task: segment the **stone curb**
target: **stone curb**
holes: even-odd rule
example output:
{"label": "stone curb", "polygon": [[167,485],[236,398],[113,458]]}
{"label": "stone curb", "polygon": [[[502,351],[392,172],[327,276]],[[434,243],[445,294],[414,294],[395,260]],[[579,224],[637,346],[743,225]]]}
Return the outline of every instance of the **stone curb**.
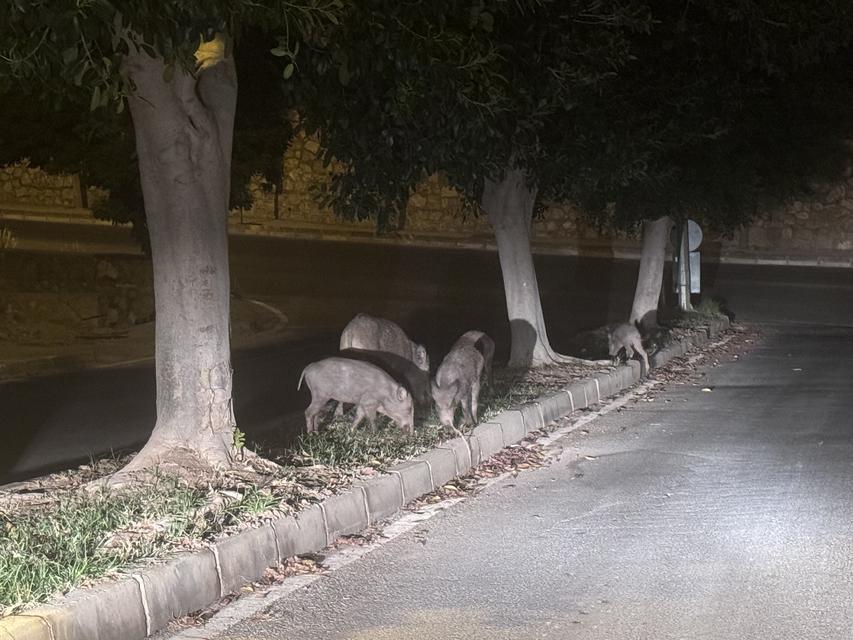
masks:
{"label": "stone curb", "polygon": [[[61,601],[0,619],[0,640],[137,640],[163,629],[170,620],[198,610],[262,576],[263,572],[289,556],[319,551],[343,535],[355,533],[398,512],[405,504],[464,474],[505,447],[519,442],[526,434],[578,409],[591,407],[633,385],[641,379],[640,363],[634,361],[592,378],[576,381],[562,390],[500,414],[474,428],[469,436],[455,438],[347,491],[331,497],[292,516],[279,517],[258,528],[243,531],[197,552],[180,554],[166,562],[90,589],[77,589]],[[715,338],[731,324],[723,319],[711,321],[706,330],[696,330],[651,357],[655,368]]]}

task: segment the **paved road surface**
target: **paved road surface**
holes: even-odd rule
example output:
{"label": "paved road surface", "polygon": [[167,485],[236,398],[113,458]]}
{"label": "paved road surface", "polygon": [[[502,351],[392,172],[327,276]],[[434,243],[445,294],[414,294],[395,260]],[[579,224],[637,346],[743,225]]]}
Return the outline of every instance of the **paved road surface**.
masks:
{"label": "paved road surface", "polygon": [[[300,421],[283,419],[305,409],[308,392],[296,393],[295,384],[303,365],[336,350],[335,334],[359,310],[397,319],[413,337],[427,345],[435,364],[458,334],[477,326],[496,338],[498,362],[508,352],[508,331],[498,259],[495,253],[466,250],[442,250],[380,245],[301,241],[251,237],[231,238],[231,263],[234,288],[244,296],[264,300],[282,308],[295,326],[311,327],[328,335],[291,345],[287,344],[235,354],[235,406],[240,428],[250,435],[278,428],[294,436]],[[33,476],[50,469],[87,461],[90,454],[135,447],[144,442],[154,424],[154,384],[152,367],[134,367],[51,377],[24,383],[0,384],[1,429],[5,443],[0,449],[0,482]],[[724,297],[739,320],[804,322],[853,325],[853,270],[722,265],[709,265],[703,274],[708,292]],[[558,349],[566,349],[575,332],[625,318],[630,308],[638,264],[632,261],[548,256],[539,256],[536,261],[545,315],[552,341]]]}
{"label": "paved road surface", "polygon": [[277,601],[261,614],[232,628],[219,640],[244,640],[265,638],[407,640],[560,638],[614,640],[849,640],[853,635],[853,347],[853,328],[785,327],[740,361],[709,370],[706,382],[712,394],[690,385],[671,388],[651,403],[644,402],[591,423],[589,436],[569,435],[564,462],[502,482],[309,587]]}

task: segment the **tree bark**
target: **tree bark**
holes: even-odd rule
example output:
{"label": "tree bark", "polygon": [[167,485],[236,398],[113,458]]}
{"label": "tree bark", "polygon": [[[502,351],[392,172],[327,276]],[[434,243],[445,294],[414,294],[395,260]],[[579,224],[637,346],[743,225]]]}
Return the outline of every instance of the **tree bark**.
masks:
{"label": "tree bark", "polygon": [[194,75],[177,69],[171,82],[164,81],[164,62],[138,51],[127,57],[126,69],[136,89],[129,103],[135,131],[142,189],[151,243],[156,317],[155,350],[157,420],[149,440],[123,473],[166,464],[210,470],[227,467],[232,463],[234,425],[230,347],[230,290],[227,239],[227,226],[232,142],[237,86],[233,60],[227,59]]}
{"label": "tree bark", "polygon": [[530,231],[536,194],[536,189],[529,186],[522,171],[510,168],[499,182],[486,180],[480,205],[486,214],[495,235],[504,284],[507,309],[511,332],[510,367],[534,367],[580,360],[560,355],[554,352],[548,341],[530,243]]}
{"label": "tree bark", "polygon": [[673,224],[672,218],[664,216],[652,221],[646,221],[643,226],[643,238],[642,251],[637,283],[629,322],[639,324],[644,331],[658,327],[657,312],[660,298],[665,260],[665,250]]}

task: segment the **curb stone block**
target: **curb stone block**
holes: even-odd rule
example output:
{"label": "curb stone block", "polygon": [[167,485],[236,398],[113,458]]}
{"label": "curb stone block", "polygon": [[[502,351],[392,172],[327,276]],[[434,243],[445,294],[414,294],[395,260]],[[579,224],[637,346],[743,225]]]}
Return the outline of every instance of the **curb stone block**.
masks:
{"label": "curb stone block", "polygon": [[715,338],[720,334],[722,322],[716,319],[712,319],[709,328],[709,336],[711,339]]}
{"label": "curb stone block", "polygon": [[326,518],[323,507],[315,504],[308,508],[303,510],[296,514],[296,521],[299,532],[298,539],[299,543],[298,548],[305,549],[296,552],[301,553],[311,552],[321,549],[331,542],[328,538],[328,531],[326,525]]}
{"label": "curb stone block", "polygon": [[[629,387],[636,382],[638,382],[643,379],[643,365],[635,360],[633,360],[627,364],[631,371],[631,375],[626,379],[630,381],[626,386]],[[652,362],[650,357],[649,360],[649,367],[651,367]],[[649,375],[648,370],[645,375]]]}
{"label": "curb stone block", "polygon": [[[620,377],[620,386],[625,390],[642,379],[643,369],[643,365],[637,361],[632,361],[619,369]],[[649,361],[651,367],[651,357]]]}
{"label": "curb stone block", "polygon": [[618,394],[629,387],[631,384],[624,384],[631,381],[631,366],[627,365],[620,365],[610,373],[611,381],[611,387],[613,391],[612,395]]}
{"label": "curb stone block", "polygon": [[579,381],[585,390],[587,395],[587,406],[590,407],[600,402],[599,400],[600,390],[594,378],[586,378]]}
{"label": "curb stone block", "polygon": [[32,616],[25,614],[8,616],[0,619],[0,640],[51,640],[51,632],[46,622],[42,619],[36,616]]}
{"label": "curb stone block", "polygon": [[463,475],[474,466],[475,462],[468,444],[464,437],[458,437],[441,444],[439,448],[444,448],[449,450],[453,453],[456,465],[456,475],[459,476]]}
{"label": "curb stone block", "polygon": [[394,466],[389,470],[400,475],[402,482],[405,502],[408,502],[419,496],[432,492],[434,489],[432,482],[429,466],[422,461],[407,461]]}
{"label": "curb stone block", "polygon": [[[502,439],[505,445],[513,444],[522,440],[527,433],[526,424],[523,413],[516,410],[506,410],[491,420],[500,424],[502,432]],[[534,410],[538,415],[538,411],[534,405]]]}
{"label": "curb stone block", "polygon": [[[524,431],[526,433],[540,429],[545,426],[542,413],[540,413],[540,408],[536,406],[536,402],[531,402],[523,405],[518,409],[516,410],[521,416]],[[501,412],[501,416],[507,412]]]}
{"label": "curb stone block", "polygon": [[614,390],[614,387],[611,376],[611,372],[604,372],[595,375],[594,377],[598,382],[598,388],[601,398],[606,398],[612,395],[618,390],[618,385]]}
{"label": "curb stone block", "polygon": [[472,433],[471,435],[466,437],[471,452],[472,460],[472,467],[479,465],[483,460],[480,441],[478,437]]}
{"label": "curb stone block", "polygon": [[429,464],[432,476],[432,482],[435,488],[441,487],[449,482],[456,477],[456,458],[453,451],[448,449],[436,448],[418,456],[415,460],[423,461]]}
{"label": "curb stone block", "polygon": [[328,535],[330,543],[343,535],[350,535],[360,532],[368,526],[368,508],[365,503],[365,495],[359,487],[327,498],[323,502],[325,511]]}
{"label": "curb stone block", "polygon": [[[91,589],[80,590],[61,600],[56,605],[27,611],[28,615],[42,617],[50,626],[52,640],[110,640],[143,638],[147,635],[146,620],[138,583],[132,577]],[[216,600],[220,596],[217,591]]]}
{"label": "curb stone block", "polygon": [[566,406],[570,409],[570,413],[574,411],[577,407],[577,402],[576,395],[572,389],[570,384],[569,386],[563,388],[562,393],[565,397]]}
{"label": "curb stone block", "polygon": [[555,420],[571,412],[572,408],[572,401],[564,390],[540,400],[540,403],[545,425],[549,424]]}
{"label": "curb stone block", "polygon": [[264,573],[266,568],[278,565],[278,550],[274,531],[270,526],[266,525],[259,528],[243,531],[236,535],[226,538],[215,545],[218,552],[221,575],[221,590],[223,595],[237,591],[246,583],[256,579]]}
{"label": "curb stone block", "polygon": [[588,406],[587,393],[584,386],[581,381],[575,381],[565,389],[572,395],[575,410],[586,408]]}
{"label": "curb stone block", "polygon": [[486,423],[478,425],[473,431],[473,433],[477,438],[480,445],[480,456],[481,462],[490,458],[504,448],[503,435],[501,425],[497,423]]}
{"label": "curb stone block", "polygon": [[283,516],[270,521],[270,526],[274,533],[275,538],[278,551],[278,556],[281,560],[298,554],[297,547],[299,543],[299,529],[295,517],[291,516]]}
{"label": "curb stone block", "polygon": [[315,504],[299,512],[295,517],[291,516],[282,517],[272,521],[271,525],[274,530],[279,552],[279,557],[283,558],[313,552],[324,547],[328,544],[325,521],[323,512],[319,506]]}
{"label": "curb stone block", "polygon": [[164,564],[154,566],[140,573],[145,589],[152,630],[164,628],[171,619],[181,617],[198,610],[219,599],[220,595],[220,586],[213,554],[209,550],[201,553],[184,553]]}
{"label": "curb stone block", "polygon": [[403,499],[401,477],[395,474],[389,474],[372,478],[363,484],[367,499],[371,522],[375,522],[386,519],[399,511],[403,505]]}

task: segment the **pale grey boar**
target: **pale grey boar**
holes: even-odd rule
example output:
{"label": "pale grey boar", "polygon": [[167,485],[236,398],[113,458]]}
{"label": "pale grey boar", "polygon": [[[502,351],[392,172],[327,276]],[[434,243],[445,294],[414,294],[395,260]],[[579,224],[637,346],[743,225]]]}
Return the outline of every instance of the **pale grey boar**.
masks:
{"label": "pale grey boar", "polygon": [[413,362],[417,367],[425,372],[429,372],[429,361],[426,349],[410,340],[401,327],[389,320],[375,317],[360,312],[350,321],[341,334],[340,343],[340,350],[354,349],[377,352],[386,352],[400,356]]}
{"label": "pale grey boar", "polygon": [[405,387],[395,381],[381,369],[369,363],[338,357],[331,357],[310,364],[302,371],[297,388],[301,388],[303,379],[311,392],[312,400],[305,412],[307,432],[317,432],[318,416],[329,401],[334,400],[342,404],[354,404],[357,408],[353,424],[355,428],[365,417],[372,423],[378,412],[384,414],[398,424],[405,434],[414,434],[414,421],[412,397]]}
{"label": "pale grey boar", "polygon": [[640,334],[636,326],[628,323],[622,323],[613,328],[608,331],[608,342],[609,354],[613,359],[615,363],[618,359],[618,355],[624,347],[627,360],[631,360],[635,352],[640,355],[645,366],[645,371],[647,374],[650,368],[647,354],[643,347]]}
{"label": "pale grey boar", "polygon": [[469,331],[457,340],[438,368],[435,378],[431,386],[432,395],[442,426],[453,427],[454,423],[456,407],[461,406],[464,423],[475,424],[478,416],[478,402],[482,376],[486,367],[486,358],[484,351],[488,353],[489,370],[494,351],[494,342],[480,331]]}

